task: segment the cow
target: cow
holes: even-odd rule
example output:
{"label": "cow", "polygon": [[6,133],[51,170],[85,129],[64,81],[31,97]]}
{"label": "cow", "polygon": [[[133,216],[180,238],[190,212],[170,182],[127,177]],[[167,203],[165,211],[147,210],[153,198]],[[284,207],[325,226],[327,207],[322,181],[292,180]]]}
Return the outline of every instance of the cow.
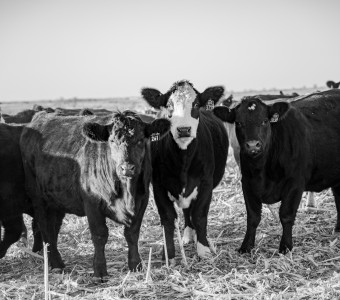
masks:
{"label": "cow", "polygon": [[333,81],[329,80],[331,81],[327,81],[326,84],[328,88],[334,89],[338,89],[340,85],[340,82],[337,82],[337,83]]}
{"label": "cow", "polygon": [[[184,244],[197,240],[196,249],[199,257],[205,258],[211,255],[207,238],[207,221],[209,208],[211,201],[213,188],[217,186],[224,174],[228,152],[228,140],[226,131],[222,122],[209,111],[203,109],[210,99],[215,103],[220,99],[224,91],[222,86],[209,87],[202,93],[198,92],[188,80],[182,80],[173,84],[171,88],[164,94],[154,88],[143,88],[141,94],[148,104],[158,110],[171,121],[171,130],[163,139],[152,143],[152,164],[153,168],[152,181],[155,201],[165,233],[167,253],[171,263],[175,264],[174,229],[174,222],[177,217],[174,203],[184,211],[185,226],[183,240]],[[163,248],[163,259],[165,259],[165,252]]]}
{"label": "cow", "polygon": [[44,108],[39,105],[35,105],[34,104],[33,109],[29,109],[21,111],[14,115],[2,114],[2,117],[6,123],[25,124],[30,122],[35,114],[40,111],[45,111],[49,113],[55,112],[54,111],[51,107]]}
{"label": "cow", "polygon": [[[237,139],[235,129],[235,124],[226,122],[225,125],[227,130],[230,146],[232,147],[235,160],[240,170],[240,146]],[[269,101],[280,99],[285,99],[290,101],[294,101],[294,99],[298,99],[299,94],[295,92],[291,94],[284,94],[281,90],[279,95],[271,94],[265,95],[261,95],[249,96],[258,98],[263,101]],[[307,209],[316,207],[315,197],[313,192],[308,192],[307,199],[305,206]],[[240,101],[234,101],[232,95],[226,99],[221,102],[221,104],[230,108],[235,107]],[[247,96],[242,99],[248,98]]]}
{"label": "cow", "polygon": [[[1,229],[0,232],[0,258],[4,257],[9,247],[18,240],[22,235],[23,229],[26,229],[23,219],[23,213],[30,214],[33,218],[33,212],[31,202],[25,191],[25,178],[19,143],[21,134],[23,130],[23,126],[19,125],[0,124],[0,209],[0,221],[5,230],[3,239],[1,242]],[[33,251],[36,252],[42,249],[42,243],[41,236],[34,229],[34,240]],[[37,226],[33,221],[33,229]],[[26,238],[27,236],[27,229],[26,231]]]}
{"label": "cow", "polygon": [[292,229],[303,191],[312,191],[319,192],[330,187],[334,195],[338,217],[334,231],[340,231],[340,155],[340,90],[331,90],[323,92],[318,92],[302,97],[298,100],[290,102],[277,101],[272,104],[267,104],[256,97],[249,97],[240,102],[237,106],[231,109],[221,106],[215,108],[214,113],[225,121],[236,124],[236,134],[241,148],[240,152],[242,176],[242,185],[247,213],[247,228],[245,237],[239,251],[241,253],[250,252],[254,246],[256,229],[261,219],[262,203],[271,204],[281,201],[279,214],[283,232],[279,247],[279,253],[285,253],[293,248]]}
{"label": "cow", "polygon": [[57,237],[65,213],[69,213],[87,217],[95,250],[93,264],[94,276],[102,278],[108,276],[104,250],[108,238],[107,217],[125,226],[124,234],[128,245],[128,265],[131,270],[141,269],[140,258],[138,251],[138,238],[143,215],[148,202],[149,188],[151,177],[151,159],[149,138],[155,133],[161,136],[170,130],[170,121],[163,119],[159,119],[147,124],[142,121],[136,113],[129,111],[117,112],[107,116],[84,117],[78,116],[57,116],[52,114],[40,113],[35,116],[29,125],[24,128],[20,142],[25,171],[27,192],[32,200],[37,220],[45,242],[49,244],[49,259],[52,269],[61,269],[65,266],[57,247]]}
{"label": "cow", "polygon": [[105,109],[91,109],[91,110],[87,108],[80,109],[78,108],[70,109],[58,107],[58,108],[55,109],[55,112],[59,115],[66,116],[85,115],[89,115],[91,114],[99,116],[103,116],[111,114],[113,112]]}

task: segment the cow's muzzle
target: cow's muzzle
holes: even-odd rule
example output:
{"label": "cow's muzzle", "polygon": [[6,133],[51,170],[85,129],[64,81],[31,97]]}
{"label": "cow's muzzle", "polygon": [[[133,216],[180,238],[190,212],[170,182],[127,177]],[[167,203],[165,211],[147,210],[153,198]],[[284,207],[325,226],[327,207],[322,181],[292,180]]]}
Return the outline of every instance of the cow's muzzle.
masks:
{"label": "cow's muzzle", "polygon": [[191,135],[191,127],[177,127],[177,133],[179,138],[186,137],[190,137]]}
{"label": "cow's muzzle", "polygon": [[256,140],[253,140],[245,142],[245,149],[248,155],[255,157],[256,156],[262,152],[262,143],[260,141]]}
{"label": "cow's muzzle", "polygon": [[119,165],[118,170],[120,175],[126,177],[131,177],[135,175],[135,171],[136,169],[134,165],[133,164],[125,163],[121,163],[123,164]]}

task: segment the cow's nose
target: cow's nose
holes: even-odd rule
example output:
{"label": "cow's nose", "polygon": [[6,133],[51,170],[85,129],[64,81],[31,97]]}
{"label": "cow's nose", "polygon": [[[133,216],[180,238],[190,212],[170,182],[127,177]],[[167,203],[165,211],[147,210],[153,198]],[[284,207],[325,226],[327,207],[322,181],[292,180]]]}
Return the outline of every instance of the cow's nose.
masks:
{"label": "cow's nose", "polygon": [[135,171],[135,166],[131,164],[127,163],[124,163],[120,165],[120,173],[125,176],[130,176],[134,175]]}
{"label": "cow's nose", "polygon": [[261,142],[256,140],[254,140],[246,142],[246,150],[250,153],[256,154],[261,151],[262,147],[262,143]]}
{"label": "cow's nose", "polygon": [[181,138],[182,137],[190,137],[191,135],[191,127],[177,127],[178,136]]}

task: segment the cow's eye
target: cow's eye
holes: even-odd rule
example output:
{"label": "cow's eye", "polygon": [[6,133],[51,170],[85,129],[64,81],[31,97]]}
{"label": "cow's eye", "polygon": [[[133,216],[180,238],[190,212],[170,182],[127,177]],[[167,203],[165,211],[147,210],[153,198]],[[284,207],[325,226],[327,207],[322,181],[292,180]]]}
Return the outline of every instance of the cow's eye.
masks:
{"label": "cow's eye", "polygon": [[265,119],[261,124],[261,126],[266,126],[268,123],[269,122],[268,119]]}
{"label": "cow's eye", "polygon": [[138,146],[142,146],[143,144],[143,140],[139,140],[137,143]]}
{"label": "cow's eye", "polygon": [[242,127],[242,123],[240,122],[235,122],[235,125],[238,127]]}

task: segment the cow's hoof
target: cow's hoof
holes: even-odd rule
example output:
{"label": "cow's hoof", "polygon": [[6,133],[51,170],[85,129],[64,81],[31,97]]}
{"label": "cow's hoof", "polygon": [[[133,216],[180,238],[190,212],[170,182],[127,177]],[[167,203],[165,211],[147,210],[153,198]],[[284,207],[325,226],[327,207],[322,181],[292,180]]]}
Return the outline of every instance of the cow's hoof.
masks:
{"label": "cow's hoof", "polygon": [[237,249],[238,253],[243,254],[247,254],[251,253],[251,248],[250,247],[246,248],[244,247],[240,247],[242,248]]}
{"label": "cow's hoof", "polygon": [[139,261],[135,262],[130,262],[129,265],[129,270],[133,272],[138,272],[143,270],[143,266],[141,262],[142,261]]}
{"label": "cow's hoof", "polygon": [[199,242],[197,242],[197,253],[199,257],[204,259],[208,259],[212,257],[212,254],[210,250],[209,246],[205,246],[203,245]]}
{"label": "cow's hoof", "polygon": [[187,226],[184,231],[183,237],[182,239],[183,245],[189,244],[189,243],[194,241],[195,243],[197,240],[197,238],[196,231],[188,226]]}
{"label": "cow's hoof", "polygon": [[98,284],[105,283],[109,281],[110,277],[108,275],[103,277],[98,277],[94,276],[92,280],[94,282],[92,283]]}
{"label": "cow's hoof", "polygon": [[62,274],[63,270],[63,268],[52,268],[51,271],[52,274]]}
{"label": "cow's hoof", "polygon": [[290,251],[292,250],[292,247],[284,245],[280,245],[279,249],[279,253],[283,254],[284,255],[285,255]]}

